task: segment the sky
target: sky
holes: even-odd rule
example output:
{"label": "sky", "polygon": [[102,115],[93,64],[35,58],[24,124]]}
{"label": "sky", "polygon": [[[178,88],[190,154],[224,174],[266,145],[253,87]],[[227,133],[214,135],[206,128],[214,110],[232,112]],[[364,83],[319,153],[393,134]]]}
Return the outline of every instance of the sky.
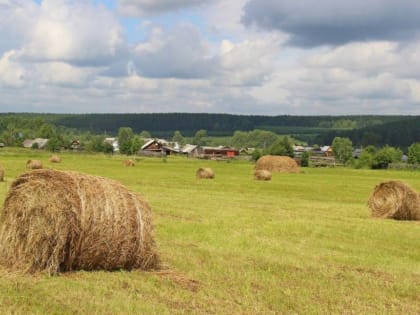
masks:
{"label": "sky", "polygon": [[420,115],[420,1],[416,0],[292,0],[22,0],[0,0],[0,112],[99,113],[129,113],[194,112],[267,115],[336,115],[383,114]]}

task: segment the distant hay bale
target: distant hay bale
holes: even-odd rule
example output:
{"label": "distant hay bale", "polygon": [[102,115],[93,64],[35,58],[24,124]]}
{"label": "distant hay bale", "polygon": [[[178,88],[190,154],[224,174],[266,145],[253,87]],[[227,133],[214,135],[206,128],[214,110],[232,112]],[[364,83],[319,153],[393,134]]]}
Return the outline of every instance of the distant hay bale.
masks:
{"label": "distant hay bale", "polygon": [[254,173],[254,178],[257,180],[264,180],[268,181],[271,180],[272,176],[271,172],[266,170],[256,170]]}
{"label": "distant hay bale", "polygon": [[199,168],[196,173],[196,177],[202,179],[213,179],[215,176],[214,171],[210,168]]}
{"label": "distant hay bale", "polygon": [[131,167],[135,166],[135,162],[133,160],[129,159],[130,160],[124,160],[123,162],[124,166],[128,167],[132,166]]}
{"label": "distant hay bale", "polygon": [[51,163],[61,163],[61,158],[57,155],[52,155],[49,160]]}
{"label": "distant hay bale", "polygon": [[255,170],[266,170],[272,172],[295,173],[299,173],[299,166],[295,160],[287,156],[275,156],[267,155],[258,159],[255,166]]}
{"label": "distant hay bale", "polygon": [[384,182],[376,186],[368,201],[368,205],[372,212],[372,217],[385,218],[389,218],[399,220],[420,220],[420,195],[410,187],[401,181],[390,181]]}
{"label": "distant hay bale", "polygon": [[158,267],[159,259],[152,233],[152,217],[151,210],[147,203],[139,196],[113,180],[69,171],[45,170],[36,170],[20,176],[13,182],[5,200],[3,211],[0,218],[0,264],[14,270],[29,272],[45,271],[51,274],[73,270],[84,270],[153,269]]}
{"label": "distant hay bale", "polygon": [[0,182],[4,181],[4,173],[5,173],[3,168],[0,166]]}
{"label": "distant hay bale", "polygon": [[26,164],[26,168],[33,169],[42,169],[43,167],[43,165],[41,161],[37,160],[28,160]]}

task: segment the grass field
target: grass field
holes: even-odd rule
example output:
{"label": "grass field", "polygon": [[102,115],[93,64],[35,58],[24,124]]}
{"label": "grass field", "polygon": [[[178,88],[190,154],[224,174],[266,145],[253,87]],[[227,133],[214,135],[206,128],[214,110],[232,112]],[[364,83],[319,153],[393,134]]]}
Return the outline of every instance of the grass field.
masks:
{"label": "grass field", "polygon": [[[420,314],[420,223],[371,219],[366,202],[375,185],[381,181],[392,179],[401,179],[420,191],[420,173],[403,171],[376,171],[339,168],[305,169],[299,174],[274,174],[272,182],[253,181],[251,163],[243,161],[223,162],[170,158],[139,158],[134,168],[123,168],[121,156],[62,154],[63,163],[53,165],[48,162],[48,153],[32,151],[1,151],[0,153],[0,164],[6,169],[6,182],[0,184],[0,199],[1,205],[13,179],[24,171],[26,160],[30,158],[40,158],[46,167],[75,170],[115,179],[144,196],[153,209],[156,239],[163,263],[163,270],[155,272],[132,271],[104,272],[73,272],[55,276],[39,275],[33,276],[14,274],[0,268],[0,314],[27,314]],[[216,174],[215,180],[196,180],[195,170],[200,166],[212,167]]]}

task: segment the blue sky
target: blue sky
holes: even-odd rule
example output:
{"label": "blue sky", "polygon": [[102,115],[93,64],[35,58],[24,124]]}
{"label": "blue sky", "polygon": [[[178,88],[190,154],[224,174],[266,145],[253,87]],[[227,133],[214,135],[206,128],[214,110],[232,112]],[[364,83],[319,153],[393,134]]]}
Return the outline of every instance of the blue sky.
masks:
{"label": "blue sky", "polygon": [[202,112],[248,114],[284,115],[401,114],[420,115],[420,2],[416,0],[354,0],[350,2],[331,0],[47,0],[0,0],[0,112],[46,112],[69,113],[106,112],[132,113],[153,112]]}

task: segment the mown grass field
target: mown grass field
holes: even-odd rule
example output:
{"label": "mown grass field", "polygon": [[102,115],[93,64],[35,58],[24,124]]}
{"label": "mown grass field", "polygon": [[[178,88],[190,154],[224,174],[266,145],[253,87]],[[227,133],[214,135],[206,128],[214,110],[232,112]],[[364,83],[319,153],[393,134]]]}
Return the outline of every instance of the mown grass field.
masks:
{"label": "mown grass field", "polygon": [[[7,151],[1,150],[0,163],[6,170],[6,182],[0,184],[0,199],[1,205],[13,179],[24,171],[26,160],[30,158],[40,158],[46,167],[75,170],[115,179],[144,196],[153,209],[156,239],[163,263],[163,270],[156,272],[128,271],[106,272],[75,272],[54,276],[40,275],[32,276],[15,274],[0,268],[0,314],[29,314],[420,314],[420,223],[371,219],[366,202],[375,185],[384,180],[401,179],[420,191],[420,173],[403,171],[375,171],[338,168],[305,169],[299,174],[275,174],[270,182],[253,181],[251,163],[243,161],[221,162],[168,157],[165,161],[159,158],[139,158],[134,168],[123,168],[121,156],[62,154],[63,163],[54,165],[48,162],[49,154],[30,150]],[[215,180],[197,180],[194,173],[200,166],[212,167],[216,174]]]}

